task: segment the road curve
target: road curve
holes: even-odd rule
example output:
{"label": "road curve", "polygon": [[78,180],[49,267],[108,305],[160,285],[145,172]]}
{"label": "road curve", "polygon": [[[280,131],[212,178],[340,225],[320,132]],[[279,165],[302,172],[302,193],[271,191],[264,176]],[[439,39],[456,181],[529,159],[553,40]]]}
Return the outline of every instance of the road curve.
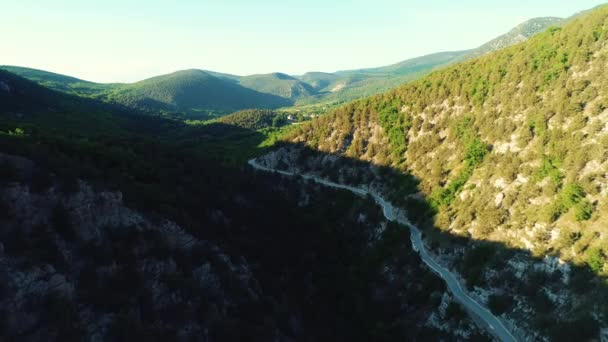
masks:
{"label": "road curve", "polygon": [[453,273],[436,262],[429,253],[422,240],[422,235],[419,229],[413,225],[404,217],[400,217],[395,213],[395,209],[392,204],[377,194],[364,189],[336,183],[322,179],[312,175],[300,174],[268,168],[257,163],[254,158],[247,163],[255,169],[268,172],[272,172],[287,176],[299,176],[305,179],[309,179],[326,186],[341,189],[348,190],[362,196],[371,195],[378,204],[382,207],[384,215],[388,220],[397,222],[406,226],[410,229],[410,235],[413,249],[418,252],[422,260],[429,268],[446,282],[448,288],[456,300],[464,306],[468,313],[474,316],[475,322],[482,323],[482,327],[499,340],[511,342],[517,340],[501,321],[486,308],[481,304],[467,294]]}

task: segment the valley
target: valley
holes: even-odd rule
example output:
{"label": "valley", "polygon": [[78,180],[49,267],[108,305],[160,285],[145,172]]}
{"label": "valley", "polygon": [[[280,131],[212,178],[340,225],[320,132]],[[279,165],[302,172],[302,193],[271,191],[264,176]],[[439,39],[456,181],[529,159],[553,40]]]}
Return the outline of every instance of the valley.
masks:
{"label": "valley", "polygon": [[[554,3],[561,12],[537,5],[553,16],[532,18],[475,48],[432,53],[385,66],[330,72],[236,74],[192,68],[128,83],[97,83],[48,71],[18,66],[0,66],[0,341],[386,341],[608,341],[608,41],[608,4],[572,14],[571,6]],[[382,15],[356,6],[329,8],[315,14],[320,26],[297,25],[300,15],[275,16],[273,10],[291,10],[278,5],[236,5],[222,18],[223,4],[184,4],[184,8],[165,7],[162,15],[142,15],[157,8],[123,9],[140,25],[162,19],[168,31],[124,30],[122,34],[153,38],[158,55],[148,55],[150,65],[167,58],[167,65],[183,65],[189,50],[221,55],[228,65],[263,63],[255,59],[257,46],[310,44],[311,58],[291,55],[283,63],[323,56],[320,41],[302,38],[341,31],[337,21],[362,35],[339,40],[362,53],[378,53],[382,44],[421,44],[412,37],[395,39],[386,28],[413,27],[422,38],[426,33],[407,12],[378,0]],[[456,14],[480,20],[470,12],[491,13],[496,10],[470,4],[445,3],[429,11],[454,24]],[[492,30],[539,11],[511,4],[494,17],[506,20]],[[234,54],[230,47],[242,37],[250,55]],[[369,33],[380,45],[359,46],[355,44]],[[79,25],[83,31],[100,35],[99,27]],[[253,15],[231,16],[245,7]],[[150,40],[127,44],[149,48]],[[382,25],[367,23],[363,19],[382,19]],[[120,37],[104,29],[102,37]],[[187,8],[201,10],[189,18]],[[83,19],[97,20],[82,10]],[[104,67],[106,55],[94,67]],[[196,34],[192,27],[213,35]]]}

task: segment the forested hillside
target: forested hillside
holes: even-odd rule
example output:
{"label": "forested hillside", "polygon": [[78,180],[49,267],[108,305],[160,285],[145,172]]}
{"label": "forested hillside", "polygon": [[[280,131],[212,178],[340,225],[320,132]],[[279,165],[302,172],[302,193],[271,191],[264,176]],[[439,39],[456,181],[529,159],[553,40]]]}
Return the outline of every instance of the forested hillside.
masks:
{"label": "forested hillside", "polygon": [[[392,197],[411,209],[411,217],[424,225],[438,252],[447,254],[445,262],[455,267],[466,265],[462,271],[470,287],[483,297],[489,295],[496,307],[524,329],[544,332],[544,338],[567,339],[568,333],[585,324],[608,325],[605,278],[608,274],[606,229],[608,178],[608,86],[605,75],[608,56],[608,7],[604,6],[575,18],[563,27],[553,27],[525,42],[465,63],[452,66],[382,95],[352,102],[309,124],[299,127],[288,140],[303,143],[325,153],[336,154],[390,167],[417,179],[419,195]],[[502,249],[512,251],[500,257],[488,259],[487,248],[475,257],[464,252],[483,242],[493,242],[489,256]],[[432,232],[437,230],[462,239],[448,243]],[[506,279],[517,279],[529,287],[510,286]],[[597,326],[584,330],[598,333]]]}
{"label": "forested hillside", "polygon": [[217,122],[245,129],[258,130],[270,127],[279,127],[285,125],[288,121],[288,115],[284,113],[281,113],[269,110],[246,110],[244,111],[240,111],[223,117],[217,120]]}
{"label": "forested hillside", "polygon": [[128,111],[53,91],[6,72],[0,72],[0,258],[0,277],[0,338],[10,340],[166,340],[208,338],[221,341],[314,340],[352,341],[454,339],[463,336],[484,338],[458,305],[445,292],[444,284],[424,267],[406,239],[406,229],[386,222],[370,199],[356,197],[346,192],[328,190],[306,182],[258,174],[251,170],[225,165],[224,156],[213,152],[218,137],[258,133],[225,124],[192,126]]}
{"label": "forested hillside", "polygon": [[22,67],[10,66],[0,66],[0,69],[2,69],[36,82],[46,87],[68,93],[84,96],[93,96],[116,87],[120,86],[120,84],[106,84],[91,82],[68,76],[41,70]]}
{"label": "forested hillside", "polygon": [[120,103],[130,107],[151,110],[158,110],[174,112],[184,112],[192,117],[197,111],[204,112],[210,110],[226,112],[249,108],[274,108],[289,105],[289,101],[275,95],[259,92],[242,86],[229,80],[218,78],[200,70],[186,70],[171,74],[156,77],[125,86],[113,91],[107,96],[110,101]]}
{"label": "forested hillside", "polygon": [[314,94],[314,90],[310,85],[299,80],[291,76],[281,73],[273,73],[271,74],[246,76],[240,78],[239,82],[242,86],[264,93],[272,94],[278,96],[294,101],[299,98],[310,96]]}

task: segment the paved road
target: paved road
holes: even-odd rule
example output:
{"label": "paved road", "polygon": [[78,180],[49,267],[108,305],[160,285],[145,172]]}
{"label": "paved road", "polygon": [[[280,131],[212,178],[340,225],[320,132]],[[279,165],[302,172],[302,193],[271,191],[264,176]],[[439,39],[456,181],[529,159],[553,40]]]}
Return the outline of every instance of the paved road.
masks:
{"label": "paved road", "polygon": [[408,222],[407,218],[398,216],[395,209],[392,204],[379,195],[368,190],[340,184],[321,179],[313,175],[299,174],[285,171],[270,169],[259,164],[253,159],[248,162],[250,166],[256,169],[269,172],[274,172],[288,176],[299,176],[330,187],[348,190],[362,196],[371,195],[382,208],[384,215],[388,220],[397,222],[407,226],[410,230],[410,235],[413,248],[420,256],[423,261],[430,269],[444,280],[455,299],[464,306],[469,314],[473,315],[478,323],[483,323],[482,327],[495,337],[501,341],[518,341],[498,318],[494,315],[486,308],[467,294],[453,273],[436,262],[429,253],[422,240],[422,236],[420,230],[415,226]]}

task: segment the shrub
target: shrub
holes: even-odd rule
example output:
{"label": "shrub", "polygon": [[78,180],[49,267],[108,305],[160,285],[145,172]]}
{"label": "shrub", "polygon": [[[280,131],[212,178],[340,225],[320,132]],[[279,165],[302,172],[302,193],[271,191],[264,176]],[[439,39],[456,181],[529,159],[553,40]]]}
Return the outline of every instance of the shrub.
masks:
{"label": "shrub", "polygon": [[586,200],[582,200],[575,208],[575,217],[577,221],[582,221],[589,220],[592,216],[594,210],[594,206],[588,201]]}
{"label": "shrub", "polygon": [[604,265],[606,262],[606,256],[602,248],[598,247],[593,247],[588,250],[586,254],[586,261],[589,267],[596,273],[600,273],[603,269]]}

